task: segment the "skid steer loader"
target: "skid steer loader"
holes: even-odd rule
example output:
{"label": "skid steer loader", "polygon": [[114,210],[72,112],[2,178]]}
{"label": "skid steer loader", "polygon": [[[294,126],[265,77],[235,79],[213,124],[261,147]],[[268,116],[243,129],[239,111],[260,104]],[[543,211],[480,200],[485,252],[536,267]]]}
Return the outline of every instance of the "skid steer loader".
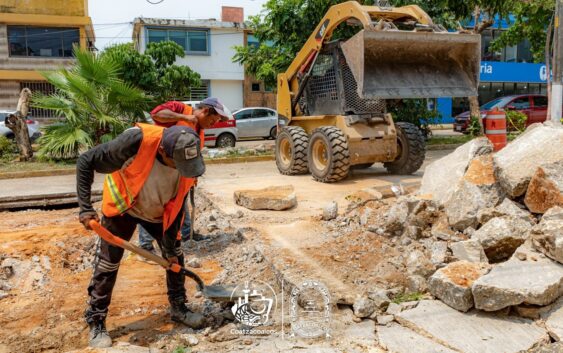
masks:
{"label": "skid steer loader", "polygon": [[[287,124],[279,133],[276,140],[276,164],[281,173],[287,175],[305,174],[310,171],[314,179],[321,182],[336,182],[346,178],[351,168],[366,168],[377,162],[383,162],[388,171],[395,174],[412,174],[420,168],[425,158],[425,142],[421,132],[415,125],[401,122],[394,123],[386,108],[388,100],[411,98],[460,97],[476,96],[480,69],[480,36],[448,32],[442,27],[434,24],[429,16],[416,5],[397,7],[362,6],[355,1],[348,1],[331,7],[311,35],[286,72],[278,75],[277,108],[280,119],[287,119]],[[361,30],[348,40],[329,41],[333,32],[343,21],[363,26]]]}

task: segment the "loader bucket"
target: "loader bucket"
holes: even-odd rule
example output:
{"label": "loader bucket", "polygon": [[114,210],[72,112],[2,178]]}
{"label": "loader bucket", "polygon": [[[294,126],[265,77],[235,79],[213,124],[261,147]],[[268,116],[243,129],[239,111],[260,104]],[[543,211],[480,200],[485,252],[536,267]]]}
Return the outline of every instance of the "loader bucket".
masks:
{"label": "loader bucket", "polygon": [[480,65],[480,36],[469,34],[446,33],[363,30],[341,45],[346,60],[356,81],[360,98],[377,98],[390,99],[413,98],[462,97],[477,96]]}

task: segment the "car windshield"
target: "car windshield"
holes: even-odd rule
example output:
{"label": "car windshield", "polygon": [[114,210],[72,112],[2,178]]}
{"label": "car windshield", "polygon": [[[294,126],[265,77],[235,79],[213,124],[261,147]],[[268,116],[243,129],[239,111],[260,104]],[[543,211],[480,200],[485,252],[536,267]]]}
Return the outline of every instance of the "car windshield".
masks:
{"label": "car windshield", "polygon": [[481,110],[490,110],[497,107],[500,108],[502,107],[507,100],[507,98],[497,98],[485,104],[480,107]]}

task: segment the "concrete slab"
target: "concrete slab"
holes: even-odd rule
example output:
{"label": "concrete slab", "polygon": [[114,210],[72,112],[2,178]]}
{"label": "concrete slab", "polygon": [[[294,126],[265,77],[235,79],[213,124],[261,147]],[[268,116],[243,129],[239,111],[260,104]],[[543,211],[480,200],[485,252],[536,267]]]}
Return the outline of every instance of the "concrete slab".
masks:
{"label": "concrete slab", "polygon": [[[422,169],[410,176],[389,175],[381,164],[376,164],[370,168],[363,170],[354,170],[350,177],[340,182],[331,184],[325,184],[314,181],[310,175],[290,176],[280,175],[274,161],[239,164],[231,164],[209,165],[205,174],[199,181],[200,190],[205,193],[226,213],[233,213],[238,210],[247,211],[246,209],[236,205],[233,196],[235,190],[246,189],[256,189],[270,186],[293,185],[298,199],[298,206],[292,209],[281,212],[263,211],[253,211],[253,215],[271,217],[286,220],[321,215],[323,207],[331,201],[338,201],[339,209],[344,210],[349,203],[345,198],[349,194],[366,188],[403,183],[411,183],[420,180],[422,176]],[[427,164],[451,152],[450,150],[427,152],[427,158],[423,167]]]}
{"label": "concrete slab", "polygon": [[[21,196],[44,195],[66,193],[76,193],[76,175],[61,175],[59,176],[52,176],[16,179],[4,179],[0,180],[0,198],[8,197]],[[95,174],[95,180],[92,186],[92,190],[102,190],[104,175],[102,174]]]}
{"label": "concrete slab", "polygon": [[560,342],[563,338],[563,298],[560,298],[553,306],[552,310],[542,318],[546,319],[545,325],[550,335],[555,340]]}
{"label": "concrete slab", "polygon": [[455,351],[448,348],[407,328],[401,326],[397,324],[387,326],[379,327],[377,333],[380,346],[389,351],[395,353],[454,353]]}
{"label": "concrete slab", "polygon": [[529,320],[520,319],[509,317],[501,317],[493,314],[471,311],[465,314],[461,313],[441,302],[429,300],[420,302],[416,308],[396,314],[396,320],[418,333],[430,336],[436,341],[451,349],[466,353],[494,353],[501,352],[508,353],[528,350],[538,343],[548,341],[547,332]]}

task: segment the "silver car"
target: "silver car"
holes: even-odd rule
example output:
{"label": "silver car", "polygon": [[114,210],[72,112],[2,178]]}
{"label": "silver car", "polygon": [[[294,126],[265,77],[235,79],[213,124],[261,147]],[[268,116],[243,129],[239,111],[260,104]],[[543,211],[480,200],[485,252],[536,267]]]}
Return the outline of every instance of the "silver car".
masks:
{"label": "silver car", "polygon": [[[275,139],[277,134],[278,115],[276,111],[272,109],[263,107],[251,107],[249,108],[244,108],[233,112],[233,116],[235,117],[238,130],[238,138],[270,138]],[[280,125],[286,124],[284,120],[280,120]]]}
{"label": "silver car", "polygon": [[[0,113],[0,136],[4,136],[11,139],[14,138],[14,134],[12,130],[5,126],[5,120],[8,115],[16,113],[13,111],[6,111],[2,110]],[[38,122],[27,117],[26,122],[28,129],[29,136],[32,141],[36,140],[41,134],[40,127]]]}

